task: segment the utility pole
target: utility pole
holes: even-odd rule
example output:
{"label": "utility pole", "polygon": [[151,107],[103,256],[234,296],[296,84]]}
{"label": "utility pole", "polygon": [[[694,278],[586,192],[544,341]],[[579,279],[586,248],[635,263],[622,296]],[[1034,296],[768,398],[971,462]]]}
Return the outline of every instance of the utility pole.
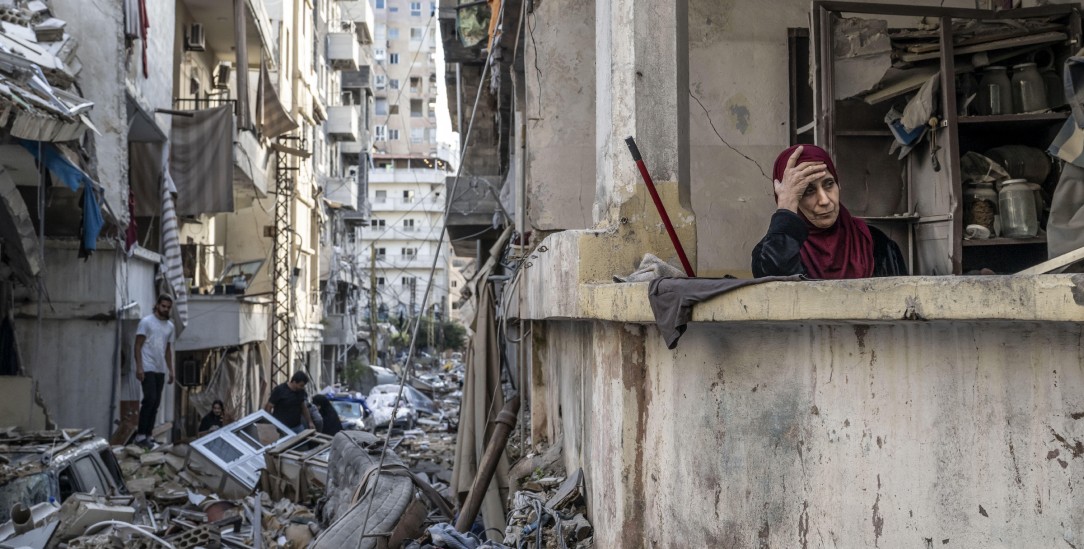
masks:
{"label": "utility pole", "polygon": [[369,293],[370,315],[369,323],[370,331],[370,365],[374,367],[377,363],[378,334],[377,331],[377,298],[375,241],[370,244],[370,278],[369,283],[370,289]]}
{"label": "utility pole", "polygon": [[438,351],[438,347],[434,339],[434,319],[435,305],[431,304],[429,308],[429,320],[427,332],[427,340],[430,346],[433,348],[434,352]]}

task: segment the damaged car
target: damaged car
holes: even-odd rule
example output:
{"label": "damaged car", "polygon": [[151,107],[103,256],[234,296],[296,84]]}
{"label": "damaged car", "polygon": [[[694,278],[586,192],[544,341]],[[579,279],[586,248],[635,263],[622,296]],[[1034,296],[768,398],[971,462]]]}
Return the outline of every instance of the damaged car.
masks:
{"label": "damaged car", "polygon": [[[0,524],[10,521],[11,508],[18,503],[30,508],[44,503],[58,505],[77,492],[105,496],[119,496],[128,494],[119,465],[107,442],[88,431],[61,430],[26,433],[9,432],[0,435]],[[0,539],[4,538],[4,528],[0,526]]]}

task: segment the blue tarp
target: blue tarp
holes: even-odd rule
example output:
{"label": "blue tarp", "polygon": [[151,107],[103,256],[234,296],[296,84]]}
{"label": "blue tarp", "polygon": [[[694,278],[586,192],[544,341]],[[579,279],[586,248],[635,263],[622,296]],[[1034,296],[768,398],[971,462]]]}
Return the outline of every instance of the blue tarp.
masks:
{"label": "blue tarp", "polygon": [[45,165],[53,175],[73,191],[84,190],[82,199],[83,217],[81,240],[81,253],[95,251],[97,239],[105,223],[97,197],[97,183],[79,168],[67,160],[53,144],[19,139],[19,143],[25,148],[38,160],[39,151],[43,157]]}

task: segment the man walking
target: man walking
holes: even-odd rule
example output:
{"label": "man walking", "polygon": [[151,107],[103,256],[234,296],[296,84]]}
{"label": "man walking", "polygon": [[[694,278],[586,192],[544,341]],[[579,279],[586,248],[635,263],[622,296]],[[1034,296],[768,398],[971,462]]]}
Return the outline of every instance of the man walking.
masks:
{"label": "man walking", "polygon": [[153,313],[141,319],[137,328],[134,351],[136,368],[136,377],[142,384],[143,399],[141,405],[137,432],[134,443],[146,448],[154,447],[155,443],[151,436],[168,373],[168,384],[174,383],[174,371],[172,353],[172,345],[174,341],[174,324],[169,319],[173,303],[172,298],[167,295],[160,295],[157,301]]}
{"label": "man walking", "polygon": [[316,428],[307,405],[307,394],[304,387],[310,380],[304,371],[296,371],[288,382],[278,385],[271,391],[270,396],[265,408],[276,419],[296,433],[300,433],[307,427],[312,430]]}

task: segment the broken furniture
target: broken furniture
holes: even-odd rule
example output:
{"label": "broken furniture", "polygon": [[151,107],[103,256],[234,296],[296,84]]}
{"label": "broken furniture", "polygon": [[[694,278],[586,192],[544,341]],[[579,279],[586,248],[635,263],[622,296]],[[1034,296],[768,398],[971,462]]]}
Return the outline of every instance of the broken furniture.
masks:
{"label": "broken furniture", "polygon": [[[961,170],[961,157],[970,152],[982,153],[1007,145],[1022,145],[1045,150],[1069,116],[1068,110],[977,116],[959,103],[973,97],[973,93],[960,97],[958,87],[968,81],[967,75],[989,65],[1024,66],[1042,54],[1054,67],[1081,46],[1081,7],[1069,4],[1000,11],[936,7],[814,1],[811,45],[818,68],[812,120],[823,121],[797,138],[808,142],[812,138],[832,154],[839,174],[841,198],[853,214],[880,228],[901,246],[912,275],[960,274],[985,267],[1009,274],[1046,259],[1046,237],[965,239],[964,206],[965,178]],[[896,139],[885,123],[886,112],[901,105],[935,74],[940,79],[940,91],[934,95],[933,120],[923,139],[902,159],[887,154]],[[920,19],[927,24],[919,28],[899,28],[900,21],[918,26]],[[1045,182],[1050,189],[1058,170],[1054,169]]]}
{"label": "broken furniture", "polygon": [[265,455],[266,451],[295,436],[291,430],[262,409],[210,433],[192,442],[187,466],[208,476],[202,481],[223,498],[238,499],[251,493],[258,483],[261,471],[266,466]]}
{"label": "broken furniture", "polygon": [[323,496],[327,483],[328,465],[331,449],[332,437],[312,430],[307,430],[265,452],[266,468],[261,478],[261,486],[274,500],[285,498],[297,503],[310,503]]}

